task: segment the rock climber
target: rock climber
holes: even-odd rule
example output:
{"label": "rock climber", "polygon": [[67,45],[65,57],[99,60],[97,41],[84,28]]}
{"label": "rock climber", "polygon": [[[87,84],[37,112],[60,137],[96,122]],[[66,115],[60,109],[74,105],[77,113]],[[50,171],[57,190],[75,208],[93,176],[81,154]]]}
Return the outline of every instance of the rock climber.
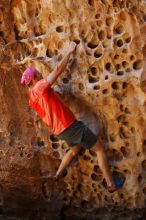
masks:
{"label": "rock climber", "polygon": [[103,145],[97,136],[81,121],[76,120],[74,115],[57,94],[52,88],[52,86],[60,75],[65,69],[70,59],[71,54],[74,52],[76,45],[74,42],[70,42],[69,46],[66,49],[65,54],[62,59],[55,67],[53,71],[49,73],[49,75],[43,78],[41,73],[33,67],[29,67],[23,72],[21,80],[21,84],[29,86],[29,104],[35,111],[44,122],[51,128],[53,133],[61,140],[65,140],[70,147],[70,149],[64,156],[56,173],[54,177],[56,179],[62,177],[63,172],[68,166],[76,155],[77,155],[81,148],[89,149],[94,151],[97,154],[99,166],[103,173],[106,183],[109,192],[111,193],[117,190],[122,187],[125,181],[124,177],[113,178],[108,163],[105,151]]}

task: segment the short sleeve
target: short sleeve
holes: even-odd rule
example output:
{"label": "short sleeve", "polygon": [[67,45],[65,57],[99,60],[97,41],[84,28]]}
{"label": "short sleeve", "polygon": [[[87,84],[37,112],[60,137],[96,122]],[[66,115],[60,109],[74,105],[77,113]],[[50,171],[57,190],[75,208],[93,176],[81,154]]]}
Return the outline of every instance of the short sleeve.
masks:
{"label": "short sleeve", "polygon": [[39,80],[34,87],[35,88],[33,88],[38,95],[41,94],[42,94],[48,90],[51,86],[45,79],[41,79],[43,80]]}

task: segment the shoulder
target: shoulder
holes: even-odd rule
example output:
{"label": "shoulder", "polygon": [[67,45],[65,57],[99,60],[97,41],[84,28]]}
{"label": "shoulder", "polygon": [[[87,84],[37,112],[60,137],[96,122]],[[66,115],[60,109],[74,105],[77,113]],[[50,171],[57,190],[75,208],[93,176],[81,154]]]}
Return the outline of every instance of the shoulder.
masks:
{"label": "shoulder", "polygon": [[34,88],[37,88],[41,86],[48,85],[48,83],[44,78],[40,80],[35,84]]}
{"label": "shoulder", "polygon": [[44,92],[52,86],[45,80],[47,79],[42,79],[38,81],[33,88],[33,90],[37,93],[43,93]]}

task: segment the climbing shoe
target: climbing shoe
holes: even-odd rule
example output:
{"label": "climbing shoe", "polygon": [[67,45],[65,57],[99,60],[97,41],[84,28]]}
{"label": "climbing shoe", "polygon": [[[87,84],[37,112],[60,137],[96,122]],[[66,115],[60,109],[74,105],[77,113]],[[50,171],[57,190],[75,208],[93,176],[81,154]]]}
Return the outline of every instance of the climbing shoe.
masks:
{"label": "climbing shoe", "polygon": [[125,178],[123,177],[116,177],[118,178],[114,179],[113,185],[109,187],[108,186],[108,190],[111,194],[112,193],[116,191],[121,188],[122,188],[123,184],[124,186]]}

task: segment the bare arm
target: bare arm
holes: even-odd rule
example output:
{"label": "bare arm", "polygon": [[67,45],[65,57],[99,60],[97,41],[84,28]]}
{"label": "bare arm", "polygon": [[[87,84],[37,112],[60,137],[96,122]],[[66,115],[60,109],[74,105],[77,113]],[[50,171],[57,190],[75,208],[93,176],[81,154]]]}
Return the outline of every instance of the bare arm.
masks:
{"label": "bare arm", "polygon": [[50,74],[45,78],[48,83],[52,85],[56,80],[58,77],[65,69],[69,60],[70,56],[74,50],[76,45],[74,42],[71,42],[69,46],[68,51],[60,62]]}

